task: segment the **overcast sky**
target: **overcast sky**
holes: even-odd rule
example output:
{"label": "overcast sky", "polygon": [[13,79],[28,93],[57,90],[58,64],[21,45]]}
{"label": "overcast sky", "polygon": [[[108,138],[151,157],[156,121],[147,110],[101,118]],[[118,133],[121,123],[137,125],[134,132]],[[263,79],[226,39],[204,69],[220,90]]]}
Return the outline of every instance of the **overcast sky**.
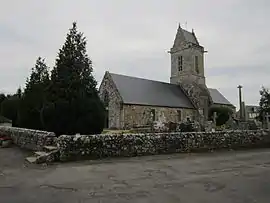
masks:
{"label": "overcast sky", "polygon": [[262,85],[270,87],[269,75],[270,71],[270,27],[269,23],[270,15],[270,0],[264,0],[177,0],[75,0],[25,0],[21,1],[15,0],[0,0],[0,53],[1,57],[0,64],[0,92],[11,93],[15,92],[18,87],[24,85],[26,79],[38,56],[44,57],[49,66],[53,68],[57,53],[64,42],[67,33],[74,20],[78,23],[78,29],[84,33],[88,41],[87,49],[94,66],[94,74],[99,83],[102,79],[105,71],[169,82],[170,72],[170,57],[167,51],[171,48],[176,32],[179,23],[189,30],[194,29],[198,39],[208,52],[205,57],[205,70],[207,85],[218,89],[234,104],[238,106],[238,95],[237,84],[243,84],[243,94],[246,104],[257,104],[260,98],[259,91]]}

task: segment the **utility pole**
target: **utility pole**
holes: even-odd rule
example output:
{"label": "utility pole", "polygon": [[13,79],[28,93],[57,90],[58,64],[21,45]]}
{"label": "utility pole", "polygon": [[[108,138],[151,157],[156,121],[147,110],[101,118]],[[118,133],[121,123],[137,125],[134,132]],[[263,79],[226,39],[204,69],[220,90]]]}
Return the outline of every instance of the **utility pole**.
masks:
{"label": "utility pole", "polygon": [[244,119],[243,118],[243,114],[242,103],[242,90],[243,86],[239,85],[237,88],[239,89],[239,103],[240,111],[239,109],[240,113],[240,120]]}

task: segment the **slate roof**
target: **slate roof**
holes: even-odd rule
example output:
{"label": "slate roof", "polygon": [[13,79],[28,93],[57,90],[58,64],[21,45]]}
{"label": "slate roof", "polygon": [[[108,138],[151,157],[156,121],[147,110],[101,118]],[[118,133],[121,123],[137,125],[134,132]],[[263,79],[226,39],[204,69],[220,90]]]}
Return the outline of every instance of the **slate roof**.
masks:
{"label": "slate roof", "polygon": [[[111,76],[125,104],[133,104],[144,105],[157,106],[168,107],[185,108],[189,108],[194,109],[194,107],[189,99],[178,85],[157,81],[140,78],[123,75],[112,73],[110,73]],[[217,89],[208,88],[211,96],[214,103],[217,104],[232,105]]]}
{"label": "slate roof", "polygon": [[232,105],[217,89],[209,88],[208,87],[209,92],[214,104],[219,104],[228,105]]}
{"label": "slate roof", "polygon": [[167,83],[156,81],[140,78],[110,73],[115,84],[125,104],[132,104],[147,105],[156,106],[171,107],[190,108],[195,109],[191,102],[187,97],[179,86]]}
{"label": "slate roof", "polygon": [[190,32],[183,29],[182,29],[184,36],[187,42],[191,42],[191,43],[199,45],[198,41],[197,40],[194,35]]}

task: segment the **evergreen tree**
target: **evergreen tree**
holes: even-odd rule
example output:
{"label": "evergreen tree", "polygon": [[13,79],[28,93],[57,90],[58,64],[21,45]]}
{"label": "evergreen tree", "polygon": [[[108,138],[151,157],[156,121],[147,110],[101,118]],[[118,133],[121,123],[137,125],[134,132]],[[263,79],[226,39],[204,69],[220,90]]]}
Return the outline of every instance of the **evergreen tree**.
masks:
{"label": "evergreen tree", "polygon": [[18,112],[20,101],[20,99],[17,94],[13,94],[15,95],[9,95],[1,104],[0,114],[5,117],[11,120],[12,120],[13,125],[14,127],[18,127]]}
{"label": "evergreen tree", "polygon": [[63,46],[59,51],[55,66],[52,71],[51,80],[51,84],[49,88],[48,101],[42,115],[46,124],[46,130],[53,131],[58,134],[75,134],[73,133],[90,134],[99,133],[103,130],[104,116],[104,108],[102,102],[100,101],[96,87],[97,83],[92,74],[93,71],[92,66],[92,62],[89,58],[86,52],[86,40],[82,33],[77,31],[77,26],[75,22],[66,37],[66,40]]}
{"label": "evergreen tree", "polygon": [[0,110],[1,108],[1,103],[6,99],[6,95],[2,93],[0,95]]}
{"label": "evergreen tree", "polygon": [[261,96],[259,104],[260,106],[259,115],[259,119],[260,121],[264,121],[265,117],[266,114],[270,115],[270,94],[269,89],[268,89],[264,87],[262,87],[261,91],[260,89],[260,94]]}
{"label": "evergreen tree", "polygon": [[16,94],[18,97],[19,98],[23,97],[22,96],[22,90],[20,86],[17,90]]}
{"label": "evergreen tree", "polygon": [[49,74],[47,65],[45,64],[45,60],[40,57],[37,58],[35,66],[32,69],[31,76],[30,74],[30,79],[27,79],[24,94],[22,94],[20,88],[17,92],[17,95],[20,95],[21,99],[19,110],[18,121],[19,126],[21,127],[35,129],[44,129],[44,125],[42,122],[41,112],[45,102],[46,96],[46,89],[48,86],[50,81],[49,78]]}

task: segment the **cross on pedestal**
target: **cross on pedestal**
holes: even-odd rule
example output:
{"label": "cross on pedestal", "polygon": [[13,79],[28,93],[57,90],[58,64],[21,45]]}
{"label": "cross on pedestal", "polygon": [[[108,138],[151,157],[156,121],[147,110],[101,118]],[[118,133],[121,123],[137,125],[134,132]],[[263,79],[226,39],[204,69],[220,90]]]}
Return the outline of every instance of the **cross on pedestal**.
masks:
{"label": "cross on pedestal", "polygon": [[269,125],[269,120],[270,116],[267,112],[265,116],[266,122],[266,126],[268,130],[270,126]]}
{"label": "cross on pedestal", "polygon": [[243,86],[239,85],[237,88],[239,89],[239,106],[240,116],[240,120],[244,119],[243,118],[243,114],[242,101],[242,94],[241,89],[242,91]]}
{"label": "cross on pedestal", "polygon": [[213,121],[216,128],[216,122],[217,116],[217,112],[214,112],[213,115]]}

